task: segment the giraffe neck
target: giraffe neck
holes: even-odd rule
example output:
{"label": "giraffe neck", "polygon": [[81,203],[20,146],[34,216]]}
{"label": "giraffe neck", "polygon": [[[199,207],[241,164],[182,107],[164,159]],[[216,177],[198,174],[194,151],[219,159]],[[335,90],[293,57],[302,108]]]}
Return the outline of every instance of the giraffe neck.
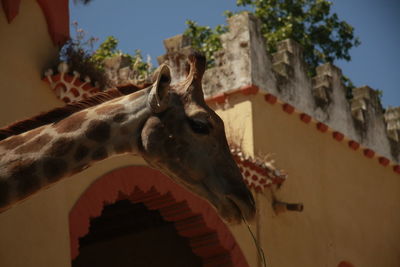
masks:
{"label": "giraffe neck", "polygon": [[82,171],[95,162],[123,153],[138,154],[138,143],[142,126],[151,113],[147,103],[149,88],[144,90],[112,100],[76,113],[56,123],[43,126],[22,134],[10,137],[0,142],[0,212],[17,202],[61,179]]}

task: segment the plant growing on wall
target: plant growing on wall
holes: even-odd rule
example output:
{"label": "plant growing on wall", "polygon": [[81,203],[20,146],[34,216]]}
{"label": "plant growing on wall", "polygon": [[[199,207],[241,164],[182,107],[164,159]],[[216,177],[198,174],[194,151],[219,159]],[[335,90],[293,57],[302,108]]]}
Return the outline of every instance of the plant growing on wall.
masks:
{"label": "plant growing on wall", "polygon": [[150,75],[153,70],[149,59],[145,63],[142,56],[141,50],[135,49],[133,55],[127,53],[123,53],[122,51],[117,49],[118,45],[118,41],[114,36],[109,36],[94,52],[91,56],[91,60],[96,63],[99,69],[104,69],[104,60],[116,56],[121,56],[127,59],[131,68],[137,72],[137,76],[146,77]]}
{"label": "plant growing on wall", "polygon": [[118,50],[118,40],[112,36],[107,37],[105,41],[100,44],[98,48],[94,51],[94,45],[98,40],[98,38],[90,37],[88,39],[86,32],[78,27],[78,23],[74,21],[73,26],[75,30],[75,36],[68,41],[60,50],[60,60],[68,63],[72,69],[84,76],[89,76],[90,78],[98,83],[99,87],[104,89],[110,85],[105,75],[104,60],[116,56],[121,56],[127,58],[131,69],[135,70],[138,81],[152,75],[153,69],[150,62],[150,57],[145,63],[140,50],[136,49],[133,55]]}

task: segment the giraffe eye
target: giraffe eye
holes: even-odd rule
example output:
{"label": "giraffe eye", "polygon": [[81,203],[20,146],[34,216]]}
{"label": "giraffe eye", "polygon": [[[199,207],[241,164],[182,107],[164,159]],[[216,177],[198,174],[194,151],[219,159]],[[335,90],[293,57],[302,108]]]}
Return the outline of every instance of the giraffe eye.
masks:
{"label": "giraffe eye", "polygon": [[193,131],[194,132],[198,134],[202,134],[205,135],[210,133],[210,130],[211,126],[208,122],[206,123],[203,122],[198,120],[192,119],[188,119],[189,124],[191,128]]}

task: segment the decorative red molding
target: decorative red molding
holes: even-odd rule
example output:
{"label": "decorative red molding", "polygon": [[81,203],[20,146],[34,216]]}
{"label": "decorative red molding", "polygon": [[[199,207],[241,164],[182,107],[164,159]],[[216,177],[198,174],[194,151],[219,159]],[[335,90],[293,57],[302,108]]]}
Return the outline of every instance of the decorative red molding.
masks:
{"label": "decorative red molding", "polygon": [[316,126],[319,131],[324,133],[325,132],[328,130],[328,126],[326,124],[319,122],[318,122]]}
{"label": "decorative red molding", "polygon": [[338,141],[342,141],[344,139],[344,135],[341,133],[336,131],[332,133],[333,138]]}
{"label": "decorative red molding", "polygon": [[282,106],[282,108],[286,113],[291,114],[295,111],[293,110],[295,110],[293,106],[287,103],[284,103]]}
{"label": "decorative red molding", "polygon": [[234,95],[240,93],[244,95],[247,95],[256,94],[259,92],[259,88],[257,86],[253,85],[248,85],[235,90],[234,90],[220,94],[217,95],[211,98],[207,98],[205,102],[210,103],[214,102],[220,104],[224,103],[229,96]]}
{"label": "decorative red molding", "polygon": [[100,92],[100,88],[92,86],[90,80],[83,81],[77,72],[74,72],[74,75],[70,75],[68,72],[68,67],[62,68],[60,66],[66,63],[60,63],[58,70],[61,71],[57,74],[51,74],[54,72],[51,70],[47,71],[44,78],[42,80],[48,83],[58,99],[59,99],[66,103],[69,103],[83,100],[94,95],[99,92]]}
{"label": "decorative red molding", "polygon": [[227,98],[228,97],[224,94],[219,94],[217,95],[212,98],[206,100],[208,101],[215,102],[219,104],[221,104],[225,103],[225,102]]}
{"label": "decorative red molding", "polygon": [[347,261],[341,261],[338,266],[339,267],[354,267],[354,265]]}
{"label": "decorative red molding", "polygon": [[[79,255],[79,238],[89,233],[90,219],[100,216],[105,203],[112,203],[122,199],[129,199],[134,202],[144,203],[150,209],[158,209],[166,221],[173,221],[179,234],[188,238],[193,252],[202,258],[204,263],[215,264],[214,260],[222,256],[228,260],[220,263],[229,266],[248,267],[247,262],[239,246],[228,228],[208,202],[203,200],[177,185],[172,180],[156,170],[143,166],[131,166],[112,171],[95,181],[81,196],[75,204],[69,214],[71,253],[72,260]],[[217,237],[201,241],[201,237],[214,235]]]}
{"label": "decorative red molding", "polygon": [[240,88],[241,93],[245,95],[257,94],[259,92],[259,88],[257,86],[253,85],[248,85],[250,86],[247,86]]}
{"label": "decorative red molding", "polygon": [[17,16],[18,13],[21,0],[2,0],[2,6],[5,14],[7,18],[8,23],[11,23],[13,19]]}
{"label": "decorative red molding", "polygon": [[390,160],[384,157],[379,157],[378,160],[380,164],[384,166],[388,166],[390,162]]}
{"label": "decorative red molding", "polygon": [[50,35],[54,44],[62,46],[69,38],[69,13],[68,0],[36,0],[42,9],[47,21],[48,29]]}
{"label": "decorative red molding", "polygon": [[348,142],[349,147],[354,150],[357,150],[360,146],[360,144],[355,141],[352,140]]}
{"label": "decorative red molding", "polygon": [[277,101],[277,97],[271,94],[266,94],[264,97],[265,101],[266,101],[271,104],[275,104]]}
{"label": "decorative red molding", "polygon": [[397,165],[393,166],[393,168],[394,172],[399,173],[400,173],[400,165]]}
{"label": "decorative red molding", "polygon": [[[69,13],[68,0],[36,0],[43,12],[47,21],[48,29],[50,35],[54,44],[62,46],[69,38]],[[17,16],[21,0],[1,0],[3,9],[6,15],[8,23],[11,23],[13,19]]]}
{"label": "decorative red molding", "polygon": [[311,120],[311,116],[307,115],[309,114],[302,113],[301,115],[300,113],[300,120],[308,124]]}
{"label": "decorative red molding", "polygon": [[275,184],[276,185],[282,185],[287,178],[287,174],[284,170],[280,170],[274,167],[269,163],[259,159],[255,159],[250,157],[243,157],[243,153],[238,150],[232,150],[232,154],[237,164],[242,175],[243,179],[248,187],[255,189],[257,193],[258,192],[262,191],[266,188],[270,187]]}
{"label": "decorative red molding", "polygon": [[364,149],[363,153],[366,157],[371,158],[375,155],[375,152],[373,150],[369,149]]}

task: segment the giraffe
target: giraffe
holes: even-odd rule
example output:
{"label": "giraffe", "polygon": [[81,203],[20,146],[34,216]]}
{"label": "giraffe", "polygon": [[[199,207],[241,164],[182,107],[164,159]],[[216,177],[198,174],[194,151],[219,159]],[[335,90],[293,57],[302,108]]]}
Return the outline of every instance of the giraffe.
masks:
{"label": "giraffe", "polygon": [[143,157],[149,165],[161,171],[178,183],[199,196],[209,201],[225,221],[238,224],[242,219],[250,220],[254,217],[256,210],[253,196],[243,181],[241,174],[230,152],[225,133],[223,121],[219,117],[205,102],[201,82],[205,69],[205,57],[197,53],[193,53],[188,58],[186,80],[172,84],[170,70],[167,64],[161,65],[155,75],[154,82],[151,86],[136,92],[118,97],[75,112],[58,121],[40,126],[8,137],[0,142],[0,212],[56,182],[83,170],[95,163],[118,154],[129,153]]}

